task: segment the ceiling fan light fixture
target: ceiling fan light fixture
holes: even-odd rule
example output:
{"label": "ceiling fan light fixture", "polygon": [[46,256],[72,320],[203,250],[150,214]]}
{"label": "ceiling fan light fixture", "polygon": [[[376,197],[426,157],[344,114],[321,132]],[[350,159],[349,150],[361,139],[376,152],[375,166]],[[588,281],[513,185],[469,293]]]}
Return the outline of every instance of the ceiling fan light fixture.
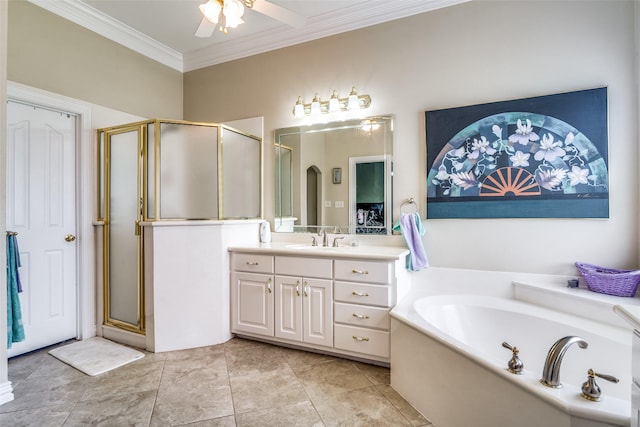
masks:
{"label": "ceiling fan light fixture", "polygon": [[209,0],[208,2],[203,4],[199,5],[199,8],[204,17],[211,22],[215,24],[219,22],[219,16],[222,9],[222,5],[216,0]]}
{"label": "ceiling fan light fixture", "polygon": [[225,20],[226,27],[235,28],[239,25],[243,23],[242,17],[244,14],[245,8],[243,4],[238,0],[225,0],[222,14],[223,13]]}

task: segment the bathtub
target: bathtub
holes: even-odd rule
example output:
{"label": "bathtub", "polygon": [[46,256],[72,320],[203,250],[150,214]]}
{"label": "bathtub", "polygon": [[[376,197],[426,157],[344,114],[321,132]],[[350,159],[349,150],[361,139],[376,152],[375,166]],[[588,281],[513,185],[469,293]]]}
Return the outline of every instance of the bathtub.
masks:
{"label": "bathtub", "polygon": [[[631,407],[631,331],[514,299],[477,295],[453,295],[407,297],[392,310],[391,343],[391,386],[438,427],[495,426],[565,426],[570,427],[629,426]],[[587,350],[572,345],[565,354],[560,371],[561,388],[555,390],[539,383],[548,350],[555,341],[567,335],[577,335],[589,343]],[[602,400],[596,403],[580,398],[581,385],[586,380],[589,367],[600,373],[613,375],[621,379],[618,384],[596,379],[602,390]],[[512,353],[501,346],[504,341],[520,349],[519,356],[524,363],[523,375],[514,375],[506,369]]]}

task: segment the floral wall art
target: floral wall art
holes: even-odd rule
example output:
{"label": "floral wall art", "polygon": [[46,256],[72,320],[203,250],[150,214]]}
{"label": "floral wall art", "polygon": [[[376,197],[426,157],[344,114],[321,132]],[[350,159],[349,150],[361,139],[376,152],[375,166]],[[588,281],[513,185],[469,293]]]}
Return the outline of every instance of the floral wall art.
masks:
{"label": "floral wall art", "polygon": [[609,218],[607,102],[607,88],[597,88],[580,91],[431,111],[425,112],[428,175],[427,180],[427,218]]}

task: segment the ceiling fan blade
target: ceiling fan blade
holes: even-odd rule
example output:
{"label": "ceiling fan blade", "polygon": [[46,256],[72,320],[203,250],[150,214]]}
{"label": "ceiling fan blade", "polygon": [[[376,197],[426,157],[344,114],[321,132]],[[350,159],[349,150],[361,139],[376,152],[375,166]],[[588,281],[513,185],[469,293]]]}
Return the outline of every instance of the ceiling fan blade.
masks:
{"label": "ceiling fan blade", "polygon": [[272,18],[279,21],[294,27],[303,27],[306,23],[306,18],[303,16],[265,0],[255,0],[252,9]]}
{"label": "ceiling fan blade", "polygon": [[216,26],[217,25],[213,23],[206,18],[203,18],[200,24],[195,33],[195,37],[206,38],[212,36]]}

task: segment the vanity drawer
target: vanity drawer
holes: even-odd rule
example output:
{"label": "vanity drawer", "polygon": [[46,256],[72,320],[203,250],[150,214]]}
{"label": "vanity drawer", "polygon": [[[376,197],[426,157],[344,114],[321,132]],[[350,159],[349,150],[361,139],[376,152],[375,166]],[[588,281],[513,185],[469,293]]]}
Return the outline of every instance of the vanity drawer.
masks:
{"label": "vanity drawer", "polygon": [[334,300],[343,302],[360,304],[373,305],[385,307],[390,307],[392,298],[391,291],[391,286],[383,285],[373,285],[358,283],[335,281],[334,288]]}
{"label": "vanity drawer", "polygon": [[372,283],[391,284],[393,279],[393,263],[386,261],[377,262],[373,261],[363,261],[355,259],[351,260],[335,260],[335,278],[339,280],[355,281]]}
{"label": "vanity drawer", "polygon": [[232,255],[232,270],[249,272],[273,274],[274,268],[273,256],[268,255],[264,255],[244,253],[238,253],[234,252]]}
{"label": "vanity drawer", "polygon": [[356,326],[386,330],[389,330],[390,324],[389,308],[372,307],[368,306],[342,303],[334,303],[334,321],[338,323],[344,323]]}
{"label": "vanity drawer", "polygon": [[334,344],[335,348],[350,351],[361,353],[365,355],[371,355],[388,358],[390,355],[390,337],[389,332],[344,325],[334,325]]}
{"label": "vanity drawer", "polygon": [[284,275],[306,277],[327,278],[329,279],[333,277],[332,271],[333,269],[333,260],[330,258],[309,258],[301,257],[275,256],[275,272],[279,275]]}

